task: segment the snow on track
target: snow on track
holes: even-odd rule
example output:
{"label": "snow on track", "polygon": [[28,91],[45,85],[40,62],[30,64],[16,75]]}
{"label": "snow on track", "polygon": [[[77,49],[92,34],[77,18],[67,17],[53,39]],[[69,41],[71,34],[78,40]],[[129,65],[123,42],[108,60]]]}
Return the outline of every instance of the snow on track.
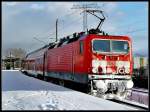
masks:
{"label": "snow on track", "polygon": [[109,101],[99,98],[89,95],[79,92],[63,87],[50,83],[36,79],[32,77],[27,76],[18,71],[2,71],[2,109],[5,110],[135,110],[135,108],[133,108],[110,101]]}

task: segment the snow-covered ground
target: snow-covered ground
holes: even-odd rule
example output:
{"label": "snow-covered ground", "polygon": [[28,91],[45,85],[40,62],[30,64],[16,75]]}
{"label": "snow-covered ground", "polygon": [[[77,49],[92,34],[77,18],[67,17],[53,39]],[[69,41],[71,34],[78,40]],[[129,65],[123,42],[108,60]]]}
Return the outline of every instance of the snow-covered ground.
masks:
{"label": "snow-covered ground", "polygon": [[2,109],[5,110],[135,110],[135,108],[133,108],[123,105],[92,96],[66,88],[47,82],[36,79],[32,77],[27,76],[18,71],[10,71],[4,70],[6,71],[2,71]]}

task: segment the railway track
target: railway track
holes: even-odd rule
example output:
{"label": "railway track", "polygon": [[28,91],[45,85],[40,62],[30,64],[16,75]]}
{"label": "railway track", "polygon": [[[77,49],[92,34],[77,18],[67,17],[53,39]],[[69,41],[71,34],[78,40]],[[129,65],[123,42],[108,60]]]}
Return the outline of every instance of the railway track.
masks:
{"label": "railway track", "polygon": [[126,98],[128,100],[140,103],[141,104],[148,105],[149,103],[148,98],[149,100],[148,94],[148,90],[143,88],[133,88],[132,91],[131,95]]}
{"label": "railway track", "polygon": [[132,91],[134,92],[147,93],[148,93],[148,90],[143,88],[133,88]]}
{"label": "railway track", "polygon": [[136,108],[138,110],[148,110],[148,106],[146,105],[135,102],[126,100],[116,100],[112,99],[114,100],[111,99],[109,100],[123,105],[127,105],[131,107]]}

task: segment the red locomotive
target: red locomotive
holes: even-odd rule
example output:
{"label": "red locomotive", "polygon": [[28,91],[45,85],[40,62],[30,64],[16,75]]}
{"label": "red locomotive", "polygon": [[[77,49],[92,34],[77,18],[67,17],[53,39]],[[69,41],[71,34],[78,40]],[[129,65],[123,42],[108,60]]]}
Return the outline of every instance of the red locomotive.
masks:
{"label": "red locomotive", "polygon": [[48,45],[29,54],[27,56],[23,63],[22,70],[32,74],[36,76],[40,76],[46,78],[48,77],[58,79],[65,82],[66,81],[74,82],[82,85],[87,85],[91,93],[96,94],[104,98],[122,98],[126,96],[129,91],[133,86],[133,83],[131,78],[132,70],[132,50],[131,39],[126,36],[112,36],[104,34],[105,33],[101,34],[100,30],[95,30],[93,29],[87,32],[89,33],[82,32],[77,34],[75,33],[70,37],[65,38],[60,40],[59,42],[55,42]]}

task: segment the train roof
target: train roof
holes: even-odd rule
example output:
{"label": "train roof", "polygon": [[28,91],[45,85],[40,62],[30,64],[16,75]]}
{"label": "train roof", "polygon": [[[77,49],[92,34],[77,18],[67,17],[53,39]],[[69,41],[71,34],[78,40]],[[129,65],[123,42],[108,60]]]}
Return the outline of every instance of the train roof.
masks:
{"label": "train roof", "polygon": [[[78,32],[78,36],[75,32],[73,35],[70,35],[66,37],[62,38],[57,42],[50,43],[42,47],[27,54],[26,58],[30,55],[35,53],[43,49],[48,48],[53,48],[57,45],[58,48],[60,45],[61,43],[61,46],[64,42],[68,41],[69,43],[73,42],[77,40],[82,36],[84,36],[82,35],[86,33],[84,32],[80,32],[79,34]],[[66,44],[67,44],[67,43],[66,42]]]}
{"label": "train roof", "polygon": [[36,50],[31,52],[28,54],[27,54],[26,58],[30,55],[42,50],[43,49],[50,49],[60,47],[60,46],[68,44],[76,41],[80,39],[83,39],[90,35],[93,36],[98,35],[96,36],[102,35],[103,37],[101,38],[106,38],[106,36],[109,38],[114,38],[118,39],[119,38],[123,38],[129,40],[130,40],[130,38],[126,36],[119,36],[115,35],[117,36],[111,35],[109,35],[103,31],[99,31],[92,29],[90,30],[86,33],[86,32],[73,33],[73,34],[60,39],[58,42],[56,42],[50,43]]}
{"label": "train roof", "polygon": [[30,55],[35,53],[43,49],[45,49],[49,47],[49,45],[46,45],[42,47],[29,53],[26,55],[26,58]]}

